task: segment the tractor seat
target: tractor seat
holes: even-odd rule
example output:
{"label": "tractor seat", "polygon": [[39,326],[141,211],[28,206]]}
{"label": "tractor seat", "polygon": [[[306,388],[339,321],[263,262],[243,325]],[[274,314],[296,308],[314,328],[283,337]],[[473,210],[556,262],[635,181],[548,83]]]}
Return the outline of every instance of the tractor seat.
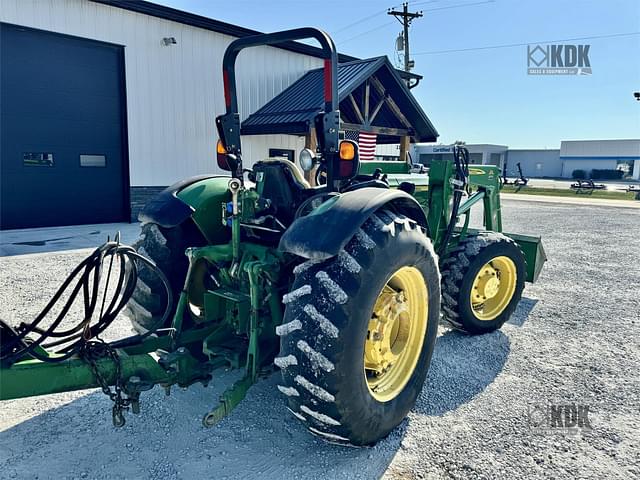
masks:
{"label": "tractor seat", "polygon": [[312,188],[308,182],[304,177],[303,171],[294,163],[288,160],[283,159],[279,158],[268,158],[261,161],[264,163],[271,164],[276,164],[281,166],[290,172],[292,179],[298,184],[297,186],[302,189],[307,189]]}
{"label": "tractor seat", "polygon": [[295,212],[299,204],[314,193],[309,184],[304,178],[301,170],[291,161],[275,158],[269,158],[258,162],[253,166],[251,178],[256,184],[256,189],[261,197],[269,201],[269,213],[276,216],[282,224],[288,225],[293,221]]}

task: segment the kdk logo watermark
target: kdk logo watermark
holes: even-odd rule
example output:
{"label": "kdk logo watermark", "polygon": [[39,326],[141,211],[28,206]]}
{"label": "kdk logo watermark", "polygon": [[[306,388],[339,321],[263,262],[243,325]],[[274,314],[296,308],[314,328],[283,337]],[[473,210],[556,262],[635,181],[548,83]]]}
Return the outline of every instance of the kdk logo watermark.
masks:
{"label": "kdk logo watermark", "polygon": [[591,431],[592,427],[589,420],[589,412],[590,408],[588,405],[566,404],[530,404],[528,407],[528,421],[531,431],[538,433],[552,433],[575,434],[581,431]]}
{"label": "kdk logo watermark", "polygon": [[589,58],[589,53],[590,45],[556,44],[549,45],[527,45],[527,66],[529,75],[592,75],[592,70]]}

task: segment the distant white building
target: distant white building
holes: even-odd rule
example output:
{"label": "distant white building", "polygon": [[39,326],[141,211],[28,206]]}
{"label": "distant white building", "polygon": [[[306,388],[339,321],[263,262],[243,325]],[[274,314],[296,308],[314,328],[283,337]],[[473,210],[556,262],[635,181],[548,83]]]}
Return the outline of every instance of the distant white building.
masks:
{"label": "distant white building", "polygon": [[640,179],[640,139],[625,139],[623,140],[590,140],[562,141],[559,158],[562,165],[561,177],[571,177],[574,170],[585,170],[587,174],[594,169],[622,169],[636,179]]}
{"label": "distant white building", "polygon": [[560,149],[509,149],[507,156],[507,170],[509,176],[514,176],[518,173],[517,165],[520,164],[524,175],[527,177],[553,177],[562,177],[562,164],[559,159]]}
{"label": "distant white building", "polygon": [[[470,164],[496,165],[502,169],[506,164],[507,174],[511,177],[518,174],[517,165],[520,164],[523,173],[526,177],[539,178],[545,177],[554,178],[572,178],[574,170],[583,170],[588,179],[594,169],[623,170],[626,179],[640,180],[640,139],[625,139],[621,140],[580,140],[562,141],[559,149],[509,149],[508,146],[491,144],[467,144],[470,154]],[[432,144],[418,144],[414,146],[412,156],[413,160],[428,166],[432,160],[441,159],[451,155],[450,145]]]}
{"label": "distant white building", "polygon": [[[502,168],[509,147],[503,145],[483,144],[467,144],[466,146],[469,151],[469,159],[471,164],[483,165],[495,165]],[[423,164],[427,166],[434,160],[442,159],[451,154],[451,146],[439,144],[415,144],[412,155],[414,162]]]}

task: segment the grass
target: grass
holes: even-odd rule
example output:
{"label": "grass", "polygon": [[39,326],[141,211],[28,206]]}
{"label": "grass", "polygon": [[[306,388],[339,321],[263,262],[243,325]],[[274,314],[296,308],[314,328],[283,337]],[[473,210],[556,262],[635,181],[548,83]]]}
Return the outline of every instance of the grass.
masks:
{"label": "grass", "polygon": [[520,187],[509,185],[505,185],[501,190],[502,193],[508,193],[532,195],[553,196],[557,196],[579,198],[597,198],[619,200],[635,200],[636,193],[620,191],[596,190],[591,191],[585,190],[580,191],[569,189],[540,188],[534,187]]}

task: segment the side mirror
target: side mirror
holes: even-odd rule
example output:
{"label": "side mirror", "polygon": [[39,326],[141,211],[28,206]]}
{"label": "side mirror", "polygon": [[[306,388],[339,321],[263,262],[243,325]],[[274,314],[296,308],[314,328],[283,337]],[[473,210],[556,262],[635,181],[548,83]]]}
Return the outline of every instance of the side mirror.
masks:
{"label": "side mirror", "polygon": [[338,166],[334,170],[335,179],[343,180],[347,180],[353,177],[358,173],[360,165],[358,147],[357,143],[351,140],[342,140],[339,145],[339,149],[337,159]]}

